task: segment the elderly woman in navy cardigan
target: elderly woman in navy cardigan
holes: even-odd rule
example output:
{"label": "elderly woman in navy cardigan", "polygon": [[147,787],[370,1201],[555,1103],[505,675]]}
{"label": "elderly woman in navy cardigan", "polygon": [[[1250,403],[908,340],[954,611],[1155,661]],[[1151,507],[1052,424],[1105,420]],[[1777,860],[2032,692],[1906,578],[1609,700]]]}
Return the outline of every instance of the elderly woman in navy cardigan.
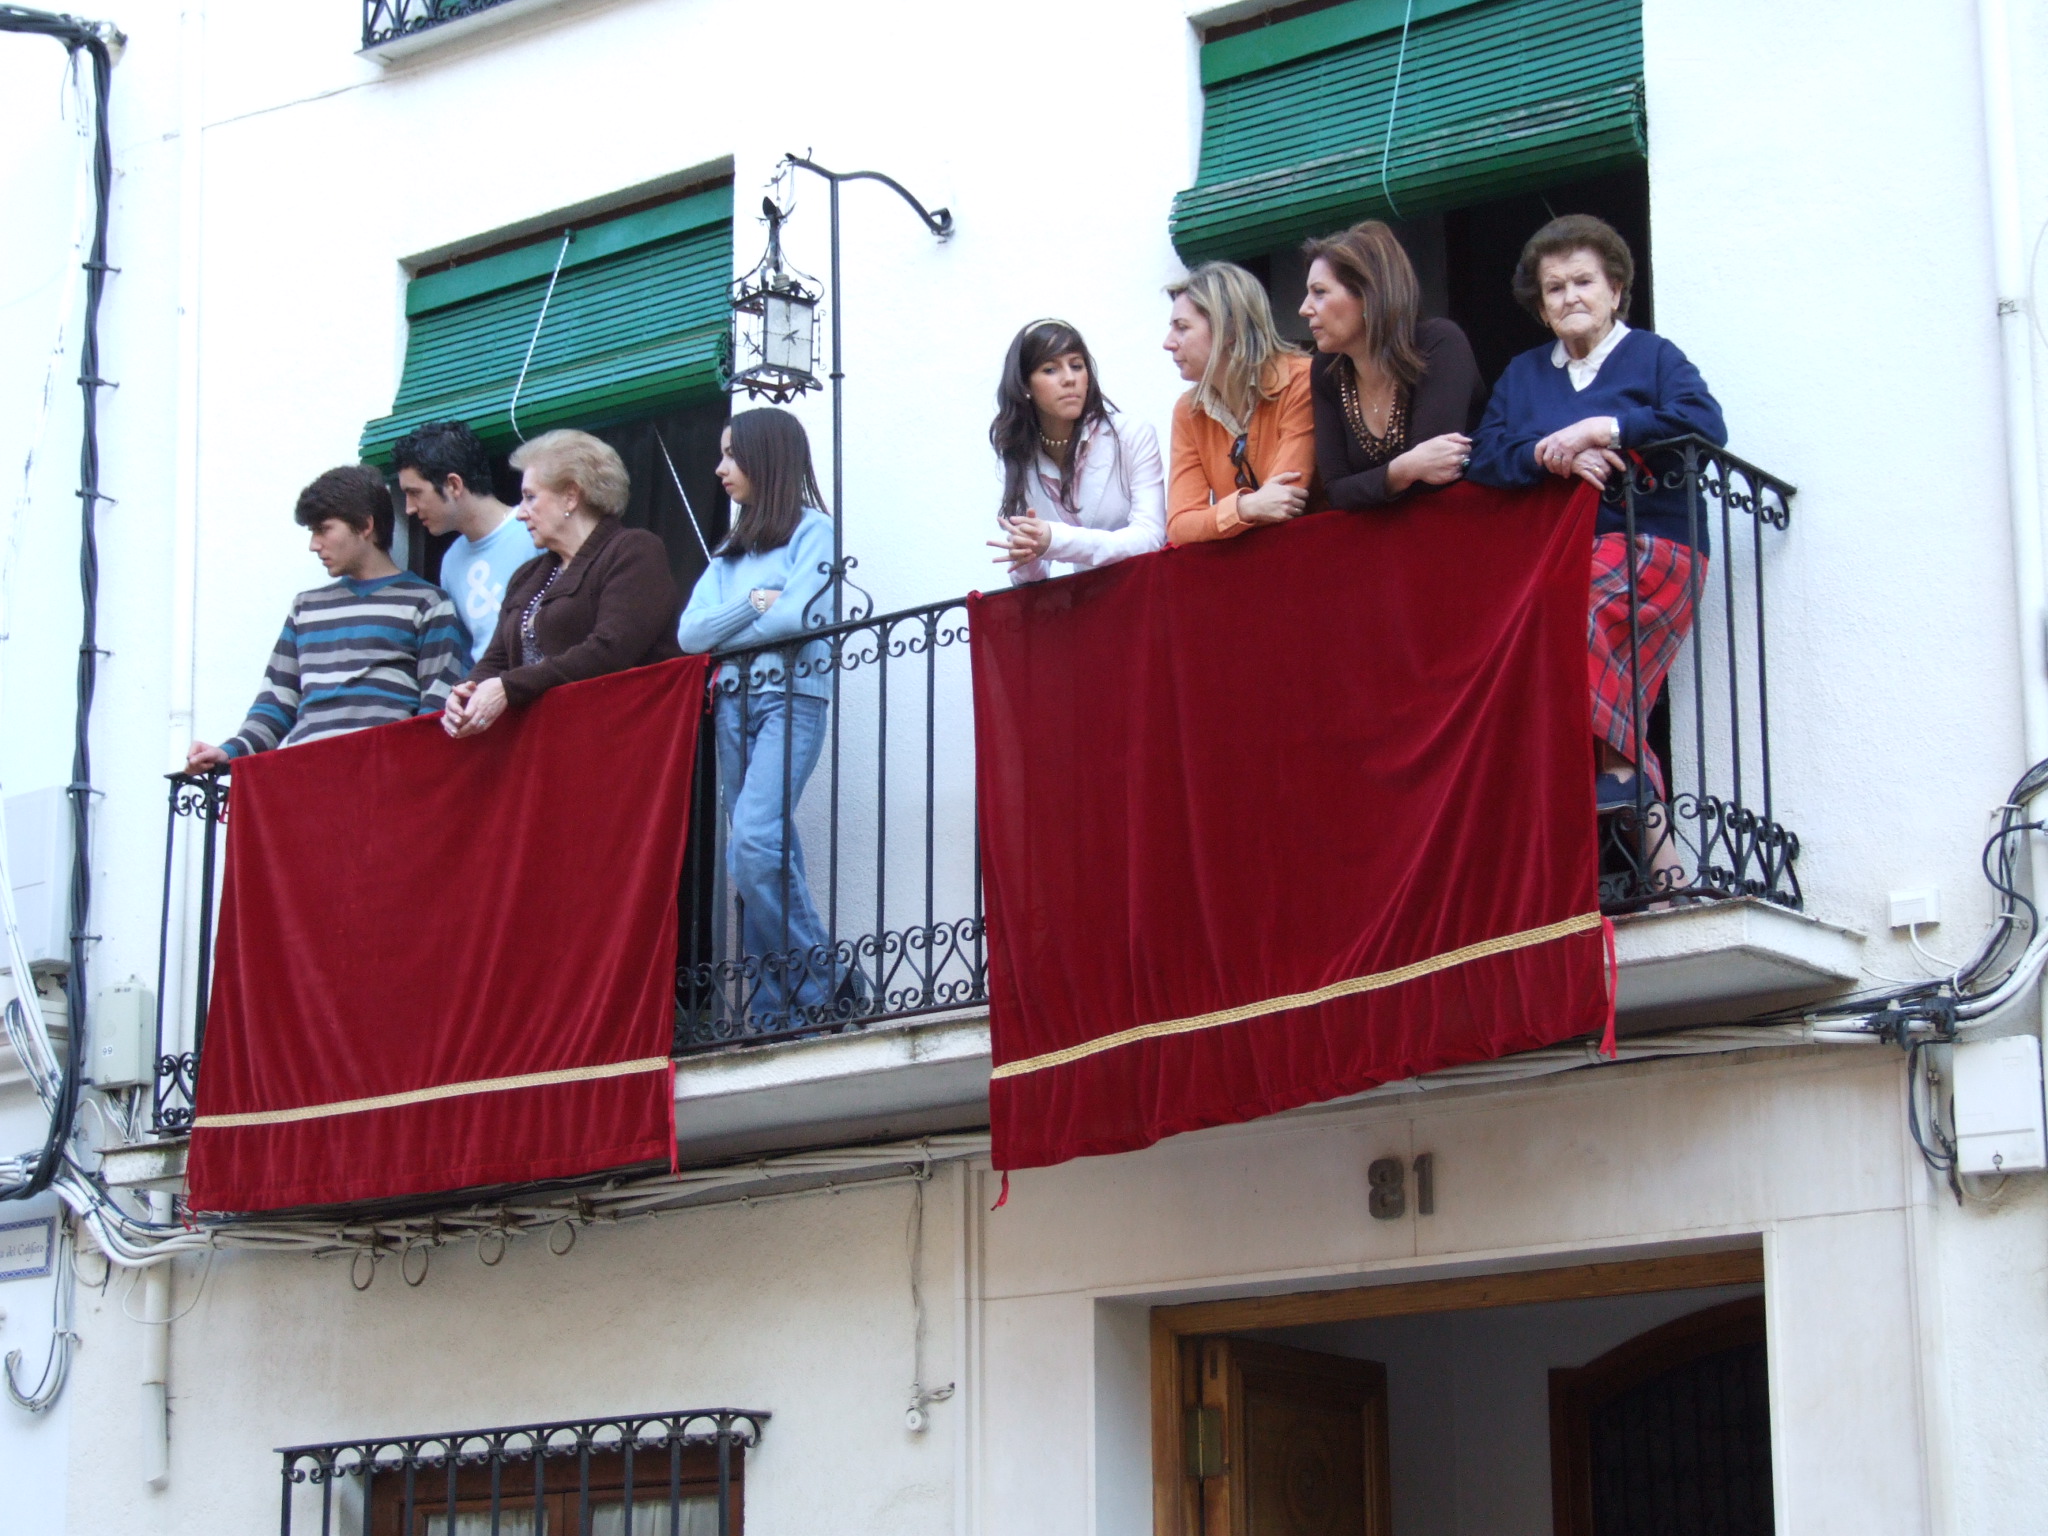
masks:
{"label": "elderly woman in navy cardigan", "polygon": [[[1657,802],[1664,798],[1663,770],[1642,735],[1646,716],[1693,621],[1693,595],[1703,587],[1707,552],[1706,528],[1683,489],[1647,489],[1640,476],[1634,501],[1635,551],[1630,561],[1621,478],[1644,446],[1695,433],[1719,445],[1727,441],[1722,412],[1698,371],[1670,340],[1625,325],[1633,276],[1633,259],[1622,237],[1597,217],[1574,215],[1554,219],[1529,239],[1512,280],[1516,298],[1555,334],[1556,342],[1521,354],[1508,363],[1475,434],[1468,478],[1493,486],[1535,485],[1546,475],[1581,478],[1603,489],[1593,554],[1589,652],[1593,728],[1599,763],[1596,802],[1603,812],[1638,804],[1640,770]],[[1631,684],[1630,565],[1634,567],[1639,687]],[[1674,857],[1652,856],[1660,874],[1676,875]]]}

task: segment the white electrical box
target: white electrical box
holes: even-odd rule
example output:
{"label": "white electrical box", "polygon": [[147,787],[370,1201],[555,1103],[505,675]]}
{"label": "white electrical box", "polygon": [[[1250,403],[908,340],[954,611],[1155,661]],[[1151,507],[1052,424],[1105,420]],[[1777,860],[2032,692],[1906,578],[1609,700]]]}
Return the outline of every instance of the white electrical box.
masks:
{"label": "white electrical box", "polygon": [[142,1086],[154,1082],[155,1026],[154,996],[151,990],[133,979],[100,995],[89,1018],[90,1053],[87,1080],[104,1090]]}
{"label": "white electrical box", "polygon": [[1958,1166],[1961,1173],[1987,1175],[2048,1169],[2048,1135],[2044,1135],[2044,1095],[2039,1038],[2030,1034],[1958,1044],[1952,1050],[1951,1073]]}
{"label": "white electrical box", "polygon": [[[70,811],[66,792],[61,786],[7,797],[4,803],[4,827],[13,900],[29,965],[69,965],[69,910],[71,866]],[[0,970],[11,964],[0,944]]]}
{"label": "white electrical box", "polygon": [[1889,925],[1896,929],[1938,924],[1941,919],[1939,888],[1890,892],[1889,897]]}

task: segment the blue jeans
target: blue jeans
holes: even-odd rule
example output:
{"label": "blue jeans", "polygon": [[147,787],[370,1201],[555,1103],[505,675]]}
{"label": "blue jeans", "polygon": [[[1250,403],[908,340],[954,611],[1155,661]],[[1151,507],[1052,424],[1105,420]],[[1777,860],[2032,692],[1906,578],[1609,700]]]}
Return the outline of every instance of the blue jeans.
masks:
{"label": "blue jeans", "polygon": [[741,941],[745,954],[758,970],[758,982],[746,1009],[758,1023],[805,1008],[825,1008],[832,1000],[835,970],[826,932],[809,890],[801,846],[791,820],[785,851],[785,803],[792,815],[822,750],[827,722],[827,700],[778,692],[718,696],[714,713],[722,797],[728,824],[727,873],[741,904]]}

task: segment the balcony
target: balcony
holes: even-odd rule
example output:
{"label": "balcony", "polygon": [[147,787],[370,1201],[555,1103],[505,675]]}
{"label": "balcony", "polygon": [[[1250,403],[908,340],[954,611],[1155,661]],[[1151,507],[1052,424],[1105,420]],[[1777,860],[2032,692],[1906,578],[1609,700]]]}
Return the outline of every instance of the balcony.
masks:
{"label": "balcony", "polygon": [[[734,889],[719,778],[748,760],[739,749],[723,765],[712,720],[701,733],[691,834],[681,874],[674,1049],[685,1156],[700,1161],[986,1124],[987,994],[966,618],[963,599],[874,617],[855,599],[845,622],[813,626],[798,643],[722,656],[712,694],[745,739],[755,713],[774,714],[751,750],[788,747],[792,698],[830,681],[816,764],[806,783],[789,776],[769,816],[781,824],[766,920]],[[1715,557],[1692,575],[1697,620],[1657,709],[1636,714],[1668,771],[1669,801],[1640,800],[1601,817],[1600,906],[1617,920],[1623,1034],[1734,1020],[1838,990],[1856,978],[1859,937],[1803,916],[1796,835],[1779,820],[1770,739],[1766,574],[1789,525],[1793,487],[1702,440],[1680,440],[1645,456],[1646,468],[1620,493],[1626,521],[1639,494],[1682,490]],[[156,1130],[172,1137],[189,1129],[202,1040],[226,794],[219,776],[171,778],[165,869]],[[791,915],[796,891],[808,891],[821,931],[804,942]]]}
{"label": "balcony", "polygon": [[563,4],[563,0],[363,0],[362,53],[389,64],[423,49],[543,7]]}

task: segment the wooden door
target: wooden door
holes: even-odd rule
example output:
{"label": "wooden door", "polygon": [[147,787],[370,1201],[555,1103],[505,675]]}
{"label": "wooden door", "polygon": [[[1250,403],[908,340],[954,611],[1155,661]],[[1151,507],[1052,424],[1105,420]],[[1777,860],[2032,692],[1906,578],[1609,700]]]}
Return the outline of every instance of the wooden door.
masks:
{"label": "wooden door", "polygon": [[1771,1536],[1774,1520],[1764,1301],[1760,1296],[1702,1310],[1648,1331],[1580,1368],[1550,1371],[1554,1522],[1555,1536],[1621,1536],[1641,1530],[1681,1536]]}
{"label": "wooden door", "polygon": [[1183,1502],[1190,1536],[1392,1536],[1385,1368],[1382,1364],[1226,1337],[1184,1339],[1189,1495]]}

